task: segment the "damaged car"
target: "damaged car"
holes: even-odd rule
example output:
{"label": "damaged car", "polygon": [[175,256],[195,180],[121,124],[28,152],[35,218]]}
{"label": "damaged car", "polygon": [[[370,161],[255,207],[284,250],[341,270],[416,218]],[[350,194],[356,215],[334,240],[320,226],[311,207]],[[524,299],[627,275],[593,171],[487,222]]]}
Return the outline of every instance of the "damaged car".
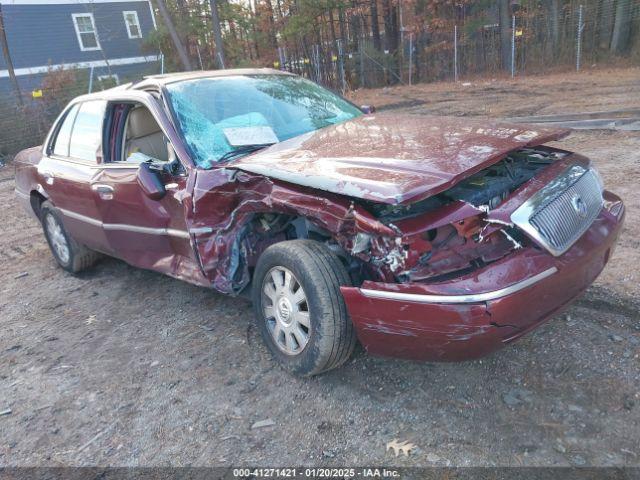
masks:
{"label": "damaged car", "polygon": [[587,157],[547,145],[566,136],[569,131],[462,118],[376,114],[300,77],[280,71],[256,69],[162,75],[74,99],[60,115],[41,146],[22,151],[15,159],[17,198],[40,221],[55,261],[68,272],[80,272],[105,255],[231,295],[251,295],[258,327],[271,353],[287,370],[300,375],[314,375],[339,366],[348,359],[358,340],[370,354],[431,361],[458,361],[482,357],[518,339],[557,313],[592,283],[609,261],[626,213],[620,198],[603,188],[602,179]]}

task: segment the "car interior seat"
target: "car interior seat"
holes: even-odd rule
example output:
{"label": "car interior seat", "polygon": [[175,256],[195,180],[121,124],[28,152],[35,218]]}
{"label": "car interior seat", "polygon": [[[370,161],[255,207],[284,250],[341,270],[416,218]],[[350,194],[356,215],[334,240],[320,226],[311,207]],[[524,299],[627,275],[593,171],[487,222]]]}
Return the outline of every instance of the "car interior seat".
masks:
{"label": "car interior seat", "polygon": [[162,161],[168,161],[169,157],[166,138],[158,124],[147,108],[143,107],[136,107],[130,111],[127,121],[126,134],[126,139],[124,153],[124,158],[127,159],[134,153],[139,152]]}

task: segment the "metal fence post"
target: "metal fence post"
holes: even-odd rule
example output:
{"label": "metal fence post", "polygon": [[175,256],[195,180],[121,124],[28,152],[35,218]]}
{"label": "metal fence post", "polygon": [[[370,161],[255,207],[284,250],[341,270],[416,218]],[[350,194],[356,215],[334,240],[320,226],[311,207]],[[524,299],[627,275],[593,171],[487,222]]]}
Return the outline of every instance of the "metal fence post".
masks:
{"label": "metal fence post", "polygon": [[514,78],[515,74],[515,31],[516,19],[515,15],[512,15],[512,29],[511,50],[511,77]]}
{"label": "metal fence post", "polygon": [[90,67],[89,78],[88,93],[92,93],[93,81],[94,71],[94,67],[93,65]]}
{"label": "metal fence post", "polygon": [[458,35],[457,34],[457,25],[454,25],[454,81],[457,82],[458,80],[458,56],[457,39]]}
{"label": "metal fence post", "polygon": [[164,55],[161,51],[160,55],[161,65],[161,74],[164,74]]}
{"label": "metal fence post", "polygon": [[583,22],[583,5],[579,5],[578,18],[577,36],[576,55],[576,71],[579,72],[581,63],[581,49],[582,31],[584,27]]}

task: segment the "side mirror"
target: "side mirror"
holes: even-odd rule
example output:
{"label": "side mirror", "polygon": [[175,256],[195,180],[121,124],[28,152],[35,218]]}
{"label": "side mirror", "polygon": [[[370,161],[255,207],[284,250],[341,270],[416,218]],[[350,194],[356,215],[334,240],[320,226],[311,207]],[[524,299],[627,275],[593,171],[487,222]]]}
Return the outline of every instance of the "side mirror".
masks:
{"label": "side mirror", "polygon": [[372,114],[376,112],[376,110],[375,106],[371,105],[362,105],[360,108],[363,113],[366,114]]}
{"label": "side mirror", "polygon": [[141,163],[137,173],[137,181],[146,196],[153,200],[160,200],[166,195],[166,189],[158,174],[151,169],[149,163]]}

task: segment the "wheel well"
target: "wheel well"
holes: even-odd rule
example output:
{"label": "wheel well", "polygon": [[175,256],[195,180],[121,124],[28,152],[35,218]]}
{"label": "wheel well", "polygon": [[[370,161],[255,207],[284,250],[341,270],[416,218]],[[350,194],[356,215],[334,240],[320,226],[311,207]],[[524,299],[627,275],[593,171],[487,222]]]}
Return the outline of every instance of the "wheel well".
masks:
{"label": "wheel well", "polygon": [[36,216],[40,219],[41,211],[41,205],[47,199],[43,195],[36,191],[32,191],[30,195],[30,203],[33,210]]}
{"label": "wheel well", "polygon": [[332,234],[314,223],[311,219],[301,216],[293,216],[277,212],[271,212],[258,215],[252,219],[252,228],[247,231],[260,233],[250,239],[252,256],[248,259],[249,275],[253,277],[253,270],[263,252],[270,246],[284,241],[299,240],[310,240],[327,245],[347,270],[351,272],[358,269],[359,262],[340,247],[332,238]]}

